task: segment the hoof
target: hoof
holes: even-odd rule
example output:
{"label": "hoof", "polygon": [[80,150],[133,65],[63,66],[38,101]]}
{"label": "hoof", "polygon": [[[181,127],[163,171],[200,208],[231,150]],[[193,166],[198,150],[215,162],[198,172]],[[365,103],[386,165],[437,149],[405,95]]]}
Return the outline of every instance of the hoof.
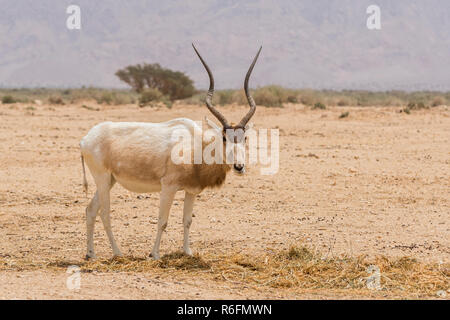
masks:
{"label": "hoof", "polygon": [[192,250],[190,249],[186,249],[185,251],[184,249],[184,254],[188,256],[193,256]]}
{"label": "hoof", "polygon": [[93,260],[96,258],[96,257],[97,256],[93,255],[86,254],[85,259],[86,261]]}
{"label": "hoof", "polygon": [[153,259],[154,260],[158,260],[160,259],[160,255],[158,255],[160,254],[150,253],[149,257]]}

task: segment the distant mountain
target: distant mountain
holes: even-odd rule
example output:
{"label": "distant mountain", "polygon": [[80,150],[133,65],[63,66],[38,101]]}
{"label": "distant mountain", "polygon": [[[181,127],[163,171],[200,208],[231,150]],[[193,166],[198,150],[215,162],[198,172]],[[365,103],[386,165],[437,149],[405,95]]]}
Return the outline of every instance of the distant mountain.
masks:
{"label": "distant mountain", "polygon": [[[83,86],[119,87],[124,86],[114,75],[115,71],[129,64],[158,62],[165,67],[186,72],[202,89],[207,86],[207,77],[191,47],[191,42],[195,42],[213,70],[219,88],[241,88],[247,68],[261,43],[263,51],[252,79],[252,86],[275,84],[291,87],[367,89],[379,90],[392,89],[416,90],[421,89],[450,90],[450,1],[446,0],[307,0],[245,0],[207,0],[154,1],[136,0],[119,1],[111,0],[94,1],[84,0],[0,0],[0,87],[44,86],[64,87]],[[66,7],[74,3],[81,7],[81,31],[73,31],[66,29]],[[375,2],[381,9],[381,30],[368,30],[366,8]]]}

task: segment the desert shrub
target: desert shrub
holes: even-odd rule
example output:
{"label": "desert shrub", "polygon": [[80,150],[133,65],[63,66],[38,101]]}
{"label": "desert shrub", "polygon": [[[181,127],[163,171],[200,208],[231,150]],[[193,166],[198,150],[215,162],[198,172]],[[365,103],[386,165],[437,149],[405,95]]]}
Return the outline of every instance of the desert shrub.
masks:
{"label": "desert shrub", "polygon": [[58,105],[63,105],[65,104],[62,98],[60,97],[52,96],[48,98],[48,102],[49,104]]}
{"label": "desert shrub", "polygon": [[400,106],[404,105],[404,104],[403,100],[397,97],[393,97],[395,98],[392,98],[391,103],[389,106]]}
{"label": "desert shrub", "polygon": [[15,103],[17,102],[15,98],[9,95],[7,95],[2,97],[2,103],[5,104],[10,104]]}
{"label": "desert shrub", "polygon": [[322,110],[326,109],[326,106],[321,102],[316,102],[312,108],[313,110],[318,109]]}
{"label": "desert shrub", "polygon": [[417,105],[417,109],[423,109],[428,108],[423,102],[419,102]]}
{"label": "desert shrub", "polygon": [[116,105],[131,104],[135,103],[135,99],[131,96],[127,95],[114,95],[113,98],[113,104]]}
{"label": "desert shrub", "polygon": [[303,104],[308,106],[312,106],[314,103],[314,98],[310,96],[307,96],[303,95],[302,97],[301,95],[300,102]]}
{"label": "desert shrub", "polygon": [[192,96],[195,92],[193,81],[186,75],[184,73],[163,68],[159,64],[148,64],[129,66],[116,72],[116,76],[122,81],[130,85],[132,89],[139,93],[141,93],[147,88],[157,89],[164,95],[171,99],[172,101],[178,99],[184,99]]}
{"label": "desert shrub", "polygon": [[304,246],[291,246],[288,251],[286,255],[286,257],[290,260],[301,260],[307,262],[315,260],[315,259],[317,255],[308,248]]}
{"label": "desert shrub", "polygon": [[287,92],[284,88],[277,86],[268,86],[256,89],[252,94],[256,104],[259,105],[269,107],[282,107],[282,103],[287,102]]}
{"label": "desert shrub", "polygon": [[97,103],[101,104],[112,105],[117,105],[130,104],[135,103],[136,99],[134,94],[131,93],[133,92],[121,90],[112,90],[108,91],[104,90],[106,91],[94,92],[92,94]]}
{"label": "desert shrub", "polygon": [[410,108],[408,107],[404,108],[400,111],[405,113],[407,114],[410,114],[411,112]]}
{"label": "desert shrub", "polygon": [[370,101],[369,97],[370,93],[365,93],[360,92],[355,95],[356,100],[356,105],[359,106],[367,106],[371,104]]}
{"label": "desert shrub", "polygon": [[97,103],[101,104],[105,104],[110,105],[113,103],[114,96],[113,94],[109,92],[104,92],[100,97],[96,99]]}
{"label": "desert shrub", "polygon": [[[213,98],[213,104],[222,105],[235,103],[241,105],[245,105],[248,103],[245,95],[244,90],[221,90],[215,92]],[[186,104],[195,105],[204,105],[206,97],[206,91],[199,91],[193,96],[183,100],[182,102]]]}
{"label": "desert shrub", "polygon": [[435,97],[432,102],[431,105],[432,107],[436,107],[442,105],[446,104],[445,103],[443,98],[441,97]]}
{"label": "desert shrub", "polygon": [[139,99],[139,105],[142,107],[150,104],[155,102],[159,102],[162,99],[163,95],[158,89],[150,88],[141,92]]}
{"label": "desert shrub", "polygon": [[287,97],[287,102],[292,103],[298,103],[299,101],[297,96],[293,94],[289,94]]}
{"label": "desert shrub", "polygon": [[410,110],[415,108],[416,106],[416,104],[412,102],[410,102],[407,104],[407,108],[410,109]]}
{"label": "desert shrub", "polygon": [[232,95],[232,99],[233,103],[235,103],[241,105],[245,105],[248,103],[247,100],[245,93],[243,89],[239,90],[235,90]]}
{"label": "desert shrub", "polygon": [[300,90],[300,91],[298,94],[298,101],[303,104],[307,106],[313,106],[314,103],[317,98],[316,99],[315,92],[312,90]]}
{"label": "desert shrub", "polygon": [[268,107],[280,107],[282,103],[278,97],[271,92],[267,90],[260,90],[256,92],[255,92],[253,96],[254,99],[256,104]]}
{"label": "desert shrub", "polygon": [[183,99],[183,103],[185,104],[192,105],[204,105],[205,102],[206,92],[205,92],[199,91],[201,92],[198,92],[192,96],[186,99]]}
{"label": "desert shrub", "polygon": [[408,102],[407,108],[409,108],[411,110],[419,110],[428,108],[423,102],[413,103],[415,102],[410,102],[409,104]]}
{"label": "desert shrub", "polygon": [[349,112],[343,112],[339,117],[339,119],[347,118],[349,116]]}
{"label": "desert shrub", "polygon": [[217,98],[216,97],[217,104],[222,105],[230,104],[233,103],[233,90],[220,90],[222,91],[217,91],[215,94]]}
{"label": "desert shrub", "polygon": [[140,107],[151,106],[151,107],[156,106],[161,103],[162,103],[168,107],[172,106],[170,99],[157,89],[153,88],[148,88],[141,92],[139,99],[139,105]]}

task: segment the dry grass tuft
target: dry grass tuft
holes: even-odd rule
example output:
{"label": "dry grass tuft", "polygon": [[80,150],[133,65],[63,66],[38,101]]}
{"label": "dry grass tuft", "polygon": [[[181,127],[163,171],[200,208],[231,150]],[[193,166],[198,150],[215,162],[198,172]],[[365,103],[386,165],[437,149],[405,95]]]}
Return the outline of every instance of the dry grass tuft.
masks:
{"label": "dry grass tuft", "polygon": [[81,263],[62,261],[48,264],[48,267],[65,268],[71,265],[79,265],[82,272],[139,272],[152,272],[158,269],[167,269],[191,271],[209,269],[211,268],[211,264],[198,255],[188,256],[180,252],[177,252],[165,255],[159,260],[155,261],[150,258],[134,257],[116,257],[109,259],[103,259],[91,260]]}
{"label": "dry grass tuft", "polygon": [[182,273],[194,276],[207,276],[216,281],[224,281],[247,286],[300,289],[341,289],[362,290],[368,292],[368,281],[372,279],[379,280],[379,286],[375,289],[402,296],[435,296],[439,290],[448,290],[450,285],[449,279],[450,269],[450,264],[430,264],[422,263],[412,258],[404,257],[395,259],[382,256],[376,257],[369,260],[367,256],[351,257],[346,256],[336,257],[326,257],[306,246],[299,245],[280,252],[256,256],[248,256],[240,254],[222,255],[211,254],[187,256],[180,252],[169,254],[156,261],[147,258],[129,257],[117,257],[112,259],[77,262],[62,261],[46,263],[34,263],[8,258],[0,258],[0,270],[24,270],[48,268],[55,269],[64,269],[71,265],[78,265],[83,272],[118,272],[169,273],[174,276]]}
{"label": "dry grass tuft", "polygon": [[283,252],[281,256],[285,255],[290,259],[298,259],[308,261],[312,260],[314,258],[315,254],[311,252],[311,250],[303,246],[302,247],[292,246],[288,249],[287,255]]}
{"label": "dry grass tuft", "polygon": [[162,260],[157,261],[158,267],[163,268],[174,268],[180,270],[203,270],[211,268],[211,264],[205,260],[197,254],[193,256],[188,256],[181,252],[176,252],[171,254],[165,255],[160,259]]}
{"label": "dry grass tuft", "polygon": [[263,271],[264,269],[264,264],[259,261],[256,260],[251,257],[239,255],[237,255],[233,257],[232,262],[238,266],[253,271]]}

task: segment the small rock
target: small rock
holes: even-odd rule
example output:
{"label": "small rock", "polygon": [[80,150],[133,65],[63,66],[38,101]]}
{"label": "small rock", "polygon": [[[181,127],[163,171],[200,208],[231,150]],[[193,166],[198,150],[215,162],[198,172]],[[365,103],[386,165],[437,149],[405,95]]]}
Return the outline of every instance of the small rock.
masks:
{"label": "small rock", "polygon": [[440,291],[436,291],[438,292],[436,293],[438,297],[442,298],[446,298],[447,294],[444,290],[438,290]]}

